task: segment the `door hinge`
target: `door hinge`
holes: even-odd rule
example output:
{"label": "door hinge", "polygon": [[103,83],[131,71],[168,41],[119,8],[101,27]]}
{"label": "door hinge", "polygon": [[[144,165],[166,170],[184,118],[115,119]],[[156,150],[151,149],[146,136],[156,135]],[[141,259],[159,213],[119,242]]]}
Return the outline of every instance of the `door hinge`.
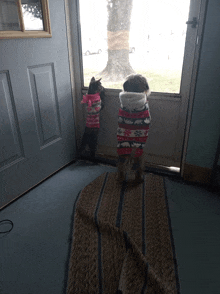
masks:
{"label": "door hinge", "polygon": [[192,21],[187,21],[186,24],[191,24],[192,26],[190,27],[195,28],[196,28],[196,27],[198,23],[198,21],[196,17],[195,18],[194,16]]}

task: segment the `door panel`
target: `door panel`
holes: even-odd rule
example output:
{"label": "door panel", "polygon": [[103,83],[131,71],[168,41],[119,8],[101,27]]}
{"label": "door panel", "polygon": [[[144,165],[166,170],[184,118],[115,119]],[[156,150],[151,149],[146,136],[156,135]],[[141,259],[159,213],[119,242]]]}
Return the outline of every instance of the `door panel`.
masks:
{"label": "door panel", "polygon": [[24,151],[23,149],[21,135],[15,108],[14,100],[11,89],[11,85],[9,77],[9,72],[0,72],[0,95],[1,99],[0,116],[1,123],[0,144],[0,148],[1,152],[0,157],[1,166],[2,168],[10,164],[12,164],[16,161],[21,160],[24,156]]}
{"label": "door panel", "polygon": [[37,132],[39,140],[39,144],[41,149],[54,142],[60,139],[61,135],[61,126],[59,112],[58,101],[56,93],[57,91],[55,84],[54,64],[47,65],[41,65],[34,67],[28,68],[29,77],[32,96],[34,107],[35,118],[37,127]]}
{"label": "door panel", "polygon": [[5,205],[43,180],[73,160],[74,160],[76,151],[75,140],[75,131],[73,113],[73,99],[71,91],[66,30],[64,4],[63,1],[49,1],[52,34],[52,38],[20,39],[0,40],[0,93],[1,113],[0,120],[1,124],[0,129],[0,207]]}

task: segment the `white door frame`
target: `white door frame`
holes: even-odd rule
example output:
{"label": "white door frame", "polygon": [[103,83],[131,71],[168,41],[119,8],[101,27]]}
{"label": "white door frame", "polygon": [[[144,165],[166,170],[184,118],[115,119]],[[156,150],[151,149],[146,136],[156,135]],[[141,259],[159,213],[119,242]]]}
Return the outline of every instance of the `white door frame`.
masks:
{"label": "white door frame", "polygon": [[[67,30],[70,62],[72,89],[74,91],[76,99],[74,102],[75,106],[76,130],[76,138],[78,147],[83,132],[84,124],[84,114],[83,109],[80,103],[82,97],[82,93],[86,92],[87,88],[83,86],[82,57],[80,21],[79,4],[79,0],[65,0],[67,24]],[[191,0],[191,5],[200,3],[200,11],[198,12],[197,37],[192,41],[196,42],[196,47],[194,53],[190,52],[187,54],[191,54],[192,65],[192,74],[186,82],[190,84],[190,92],[188,100],[181,104],[180,110],[180,114],[184,115],[187,111],[187,116],[185,120],[182,121],[178,128],[182,133],[178,135],[183,137],[182,143],[182,150],[180,166],[181,176],[183,175],[185,161],[190,128],[191,118],[192,114],[194,97],[196,85],[200,56],[202,42],[207,8],[208,0]],[[165,98],[169,95],[165,93],[153,93],[150,97],[158,99]],[[120,90],[113,89],[107,90],[107,94],[118,95]],[[174,94],[169,94],[174,98],[180,99],[181,93],[180,95]],[[190,11],[189,20],[191,20],[194,16],[194,11]],[[184,137],[182,135],[184,131]]]}

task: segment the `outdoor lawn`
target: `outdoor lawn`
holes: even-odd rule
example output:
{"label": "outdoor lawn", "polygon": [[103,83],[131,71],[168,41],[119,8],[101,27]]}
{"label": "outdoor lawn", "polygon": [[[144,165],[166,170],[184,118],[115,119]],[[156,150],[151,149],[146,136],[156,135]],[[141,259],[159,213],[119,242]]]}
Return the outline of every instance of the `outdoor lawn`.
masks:
{"label": "outdoor lawn", "polygon": [[[181,71],[177,70],[168,70],[164,69],[159,71],[158,73],[158,70],[152,70],[146,71],[135,69],[136,73],[140,74],[146,77],[148,81],[150,88],[152,92],[178,93],[179,93],[181,76]],[[84,68],[84,86],[88,87],[91,77],[101,78],[101,75],[99,75],[100,71]],[[116,83],[106,82],[102,78],[102,85],[106,88],[122,89],[123,81],[120,81]]]}

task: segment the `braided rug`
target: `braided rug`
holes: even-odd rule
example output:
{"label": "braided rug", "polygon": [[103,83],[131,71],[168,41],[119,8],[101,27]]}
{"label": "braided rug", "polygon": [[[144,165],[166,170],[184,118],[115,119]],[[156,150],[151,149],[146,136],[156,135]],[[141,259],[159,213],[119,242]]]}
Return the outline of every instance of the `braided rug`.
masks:
{"label": "braided rug", "polygon": [[151,174],[144,174],[144,183],[134,186],[125,182],[121,185],[117,181],[117,173],[104,173],[84,188],[79,194],[75,203],[73,224],[72,241],[69,263],[67,290],[67,294],[78,293],[105,293],[109,294],[114,293],[153,293],[179,293],[179,282],[175,252],[171,228],[167,198],[165,192],[163,177]]}

